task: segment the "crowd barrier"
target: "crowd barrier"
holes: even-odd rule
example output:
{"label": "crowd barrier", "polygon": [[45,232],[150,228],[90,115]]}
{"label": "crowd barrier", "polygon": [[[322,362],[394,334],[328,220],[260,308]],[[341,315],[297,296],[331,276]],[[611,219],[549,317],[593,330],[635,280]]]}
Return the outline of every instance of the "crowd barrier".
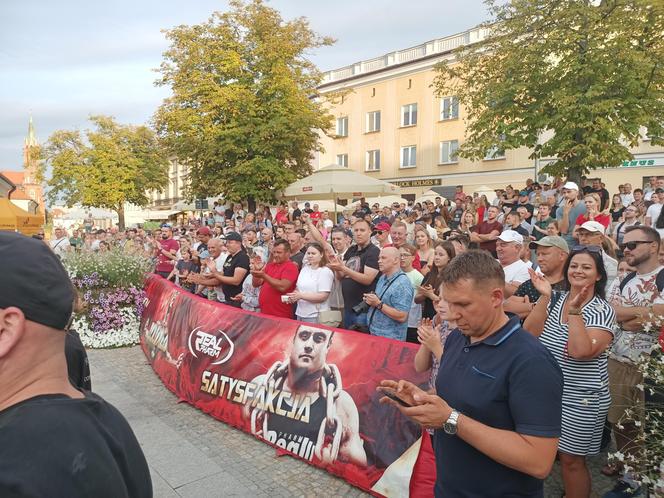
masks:
{"label": "crowd barrier", "polygon": [[153,368],[166,387],[180,398],[216,418],[254,435],[282,451],[322,468],[375,495],[407,496],[415,462],[420,451],[421,429],[390,406],[380,404],[376,387],[382,379],[406,379],[424,386],[429,375],[416,373],[413,366],[417,346],[398,341],[248,312],[196,297],[160,277],[152,275],[146,281],[146,304],[141,323],[141,345]]}

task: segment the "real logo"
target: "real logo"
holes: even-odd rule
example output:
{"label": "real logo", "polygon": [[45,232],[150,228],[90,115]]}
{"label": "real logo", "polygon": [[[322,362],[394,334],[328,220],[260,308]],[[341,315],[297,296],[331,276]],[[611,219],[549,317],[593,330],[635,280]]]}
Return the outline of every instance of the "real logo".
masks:
{"label": "real logo", "polygon": [[214,333],[209,333],[200,329],[200,327],[197,327],[189,334],[188,345],[189,350],[194,357],[198,358],[197,352],[214,359],[211,365],[218,365],[226,362],[232,357],[234,350],[234,344],[224,331],[218,330]]}

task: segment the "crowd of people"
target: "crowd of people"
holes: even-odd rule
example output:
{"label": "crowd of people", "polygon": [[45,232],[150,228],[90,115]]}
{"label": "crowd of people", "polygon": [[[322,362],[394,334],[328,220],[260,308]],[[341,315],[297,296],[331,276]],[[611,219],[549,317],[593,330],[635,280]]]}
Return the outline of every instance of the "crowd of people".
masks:
{"label": "crowd of people", "polygon": [[[474,262],[485,267],[489,280],[473,276],[477,273],[457,273],[491,286],[490,274],[501,275],[501,288],[488,303],[534,337],[550,354],[563,376],[562,398],[545,400],[544,408],[556,403],[561,417],[557,448],[567,497],[589,496],[592,482],[584,459],[605,447],[612,428],[620,454],[637,455],[635,436],[641,429],[639,419],[624,422],[624,412],[643,413],[645,395],[637,365],[639,356],[649,354],[657,340],[650,327],[664,316],[664,211],[664,177],[652,177],[644,190],[624,183],[612,197],[600,180],[527,182],[520,190],[509,185],[497,191],[490,202],[485,195],[467,193],[458,185],[453,198],[419,202],[405,201],[386,206],[360,199],[334,220],[316,204],[292,202],[248,212],[244,205],[218,202],[207,216],[190,218],[179,225],[164,224],[151,232],[141,228],[97,230],[89,226],[70,234],[57,227],[49,244],[58,256],[74,250],[135,252],[154,259],[155,272],[186,290],[230,306],[264,314],[355,330],[375,335],[420,344],[414,363],[417,370],[431,372],[431,388],[440,393],[442,369],[451,374],[443,359],[457,329],[465,333],[463,321],[469,322],[458,281],[450,281],[449,269],[464,253],[484,255]],[[607,497],[636,496],[641,492],[636,476],[609,462],[602,472],[621,477]],[[472,367],[485,379],[504,378],[503,373],[484,371],[479,364]]]}

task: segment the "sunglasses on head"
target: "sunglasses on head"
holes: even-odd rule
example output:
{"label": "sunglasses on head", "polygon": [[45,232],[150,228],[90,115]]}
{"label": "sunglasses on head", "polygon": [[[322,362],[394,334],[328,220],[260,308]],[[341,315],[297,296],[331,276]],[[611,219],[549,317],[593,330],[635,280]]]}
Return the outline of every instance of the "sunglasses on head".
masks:
{"label": "sunglasses on head", "polygon": [[624,252],[626,248],[630,250],[631,251],[635,250],[640,244],[645,244],[653,242],[654,241],[630,241],[632,242],[621,243],[619,246],[620,250]]}
{"label": "sunglasses on head", "polygon": [[602,254],[602,249],[600,246],[594,245],[577,245],[572,248],[572,252],[575,253],[581,252],[585,252],[597,254]]}

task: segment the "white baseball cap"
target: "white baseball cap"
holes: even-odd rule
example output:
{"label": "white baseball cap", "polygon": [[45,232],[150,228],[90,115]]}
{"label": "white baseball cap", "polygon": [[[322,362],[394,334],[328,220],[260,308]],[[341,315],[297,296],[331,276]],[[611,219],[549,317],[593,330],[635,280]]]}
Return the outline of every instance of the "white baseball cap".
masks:
{"label": "white baseball cap", "polygon": [[579,190],[579,188],[577,184],[573,182],[567,182],[563,187],[563,189],[580,191]]}
{"label": "white baseball cap", "polygon": [[596,221],[586,221],[578,228],[586,230],[590,232],[598,232],[604,234],[606,230],[606,228],[600,223]]}
{"label": "white baseball cap", "polygon": [[523,236],[517,232],[513,230],[505,230],[500,234],[498,238],[502,241],[507,242],[513,242],[523,246]]}

